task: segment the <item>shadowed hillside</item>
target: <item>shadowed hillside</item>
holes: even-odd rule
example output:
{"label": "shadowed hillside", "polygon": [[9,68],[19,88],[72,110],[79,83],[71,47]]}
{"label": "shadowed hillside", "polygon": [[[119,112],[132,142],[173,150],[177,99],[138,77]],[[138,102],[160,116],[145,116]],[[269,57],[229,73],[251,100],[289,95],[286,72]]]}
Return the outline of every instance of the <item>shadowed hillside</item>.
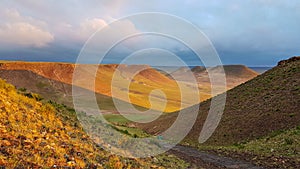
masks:
{"label": "shadowed hillside", "polygon": [[[279,62],[278,66],[277,66],[263,74],[247,82],[232,89],[227,92],[227,98],[225,110],[220,123],[217,129],[209,140],[204,145],[228,145],[253,139],[264,136],[278,130],[290,129],[300,125],[300,113],[299,109],[300,97],[300,57],[295,57],[288,60]],[[185,140],[193,144],[197,144],[199,135],[207,115],[211,101],[209,100],[201,103],[198,117],[196,123]],[[177,116],[177,112],[173,114],[166,115],[155,121],[145,125],[141,125],[141,127],[150,133],[155,134],[168,128],[174,121]]]}

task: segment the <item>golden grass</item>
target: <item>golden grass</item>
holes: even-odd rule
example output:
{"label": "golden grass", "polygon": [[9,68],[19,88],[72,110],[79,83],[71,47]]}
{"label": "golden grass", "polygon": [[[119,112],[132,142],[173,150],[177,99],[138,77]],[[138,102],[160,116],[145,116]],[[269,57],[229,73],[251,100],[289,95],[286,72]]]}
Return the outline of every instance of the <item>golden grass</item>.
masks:
{"label": "golden grass", "polygon": [[[199,95],[196,100],[194,99],[188,99],[196,94],[195,89],[184,84],[177,84],[176,81],[170,79],[152,68],[148,67],[143,71],[133,77],[133,81],[126,77],[132,76],[131,71],[137,68],[133,66],[134,67],[123,68],[121,72],[117,69],[118,65],[77,65],[77,69],[79,73],[76,73],[76,80],[74,85],[97,92],[98,93],[117,98],[130,103],[147,108],[167,112],[173,112],[201,102],[197,99],[201,97]],[[2,63],[0,69],[11,70],[29,70],[50,79],[57,80],[68,84],[72,84],[74,70],[75,66],[74,64],[60,63],[14,62]],[[165,108],[163,105],[164,100],[161,94],[156,93],[149,98],[150,94],[154,90],[161,90],[165,95],[167,100]],[[126,84],[130,84],[129,91],[129,101],[128,98],[128,93],[123,89],[126,88]],[[201,100],[204,100],[210,97],[208,93],[203,96],[202,94]],[[182,101],[182,93],[185,93],[186,98]],[[179,85],[184,88],[181,93]],[[95,85],[93,85],[92,81],[95,81]]]}
{"label": "golden grass", "polygon": [[52,105],[38,102],[35,99],[26,97],[18,93],[12,85],[6,83],[2,80],[0,80],[0,136],[0,166],[5,166],[9,168],[22,167],[28,167],[32,168],[47,167],[49,168],[54,166],[61,167],[67,167],[82,168],[90,166],[96,166],[99,168],[107,167],[114,168],[121,168],[128,165],[122,162],[118,156],[110,156],[107,152],[101,151],[95,145],[83,131],[79,124],[73,121],[63,120],[57,115],[56,110]]}

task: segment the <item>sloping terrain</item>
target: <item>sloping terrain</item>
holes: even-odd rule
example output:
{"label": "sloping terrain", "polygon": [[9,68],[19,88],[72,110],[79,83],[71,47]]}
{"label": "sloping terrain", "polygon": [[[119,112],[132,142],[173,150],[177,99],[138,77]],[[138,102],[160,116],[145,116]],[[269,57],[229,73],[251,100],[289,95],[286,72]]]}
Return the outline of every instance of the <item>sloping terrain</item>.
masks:
{"label": "sloping terrain", "polygon": [[188,166],[181,160],[171,156],[157,156],[154,162],[153,158],[139,159],[127,159],[114,155],[110,154],[95,144],[83,130],[76,117],[74,110],[62,105],[51,102],[41,102],[37,101],[40,97],[36,94],[31,93],[26,95],[21,94],[11,85],[0,79],[0,157],[0,168],[114,168],[118,169],[125,168],[184,168]]}
{"label": "sloping terrain", "polygon": [[[76,78],[74,85],[108,96],[111,96],[146,108],[150,108],[166,112],[170,112],[178,110],[181,108],[181,97],[178,85],[175,81],[168,78],[151,67],[143,65],[98,65],[77,65],[77,70],[79,70],[76,74]],[[72,84],[73,73],[76,65],[65,63],[45,63],[23,62],[3,62],[0,66],[0,70],[26,70],[31,71],[47,78],[68,84]],[[165,93],[167,100],[166,108],[161,106],[164,101],[163,95],[151,93],[152,105],[150,103],[149,98],[150,92],[156,89],[162,90]],[[188,94],[192,95],[195,93],[192,87],[186,86],[184,91]],[[183,103],[184,108],[196,103],[194,100],[188,100]],[[140,68],[145,69],[136,75],[134,72]],[[129,90],[129,101],[126,86],[129,82],[130,85]],[[92,82],[95,81],[95,87],[89,82]],[[96,73],[92,71],[97,70]]]}
{"label": "sloping terrain", "polygon": [[[27,70],[0,70],[0,78],[4,79],[9,83],[14,85],[18,89],[22,92],[29,92],[37,93],[42,96],[46,100],[51,100],[61,104],[65,104],[69,107],[73,107],[72,85],[67,84],[60,81],[49,79]],[[112,98],[108,96],[97,93],[95,93],[100,109],[106,111],[104,110],[111,111],[116,111]],[[82,93],[86,93],[91,92],[85,89],[79,87],[73,86],[75,88],[79,91],[82,91]],[[125,101],[121,104],[127,104]],[[142,107],[135,106],[141,109]],[[119,102],[123,102],[120,99]]]}
{"label": "sloping terrain", "polygon": [[[31,71],[46,78],[71,85],[72,83],[76,86],[93,91],[97,93],[122,100],[143,107],[166,112],[173,112],[183,108],[185,108],[205,100],[211,97],[211,84],[207,72],[203,67],[196,67],[192,69],[192,71],[196,78],[199,85],[199,100],[189,99],[196,95],[194,85],[187,82],[185,80],[187,76],[185,69],[180,69],[173,73],[183,82],[173,80],[160,72],[146,65],[117,65],[113,64],[109,65],[77,65],[66,63],[46,63],[24,62],[4,62],[0,64],[0,70],[24,70]],[[250,79],[258,74],[244,66],[236,65],[224,66],[226,74],[227,82],[227,86],[229,89]],[[220,74],[220,67],[208,68],[216,75]],[[165,95],[158,93],[153,93],[152,90],[161,90]],[[72,81],[75,67],[76,67],[76,77],[75,81]],[[182,97],[181,92],[183,90],[186,97]],[[165,98],[167,98],[166,107],[164,107]],[[143,69],[143,71],[137,73],[138,69]],[[127,86],[129,86],[129,90],[127,92]],[[95,84],[91,83],[95,81]],[[183,89],[179,87],[185,87]]]}
{"label": "sloping terrain", "polygon": [[[243,65],[224,65],[223,68],[225,73],[226,77],[227,88],[230,89],[243,83],[257,76],[259,74],[258,73],[251,69]],[[211,67],[207,71],[205,67],[200,66],[196,66],[190,70],[193,73],[198,83],[200,88],[209,88],[211,84],[209,78],[208,71],[209,70],[212,74],[217,75],[222,73],[222,68],[221,66]],[[170,74],[178,77],[179,80],[183,81],[187,81],[187,78],[185,72],[189,70],[189,69],[183,67]]]}
{"label": "sloping terrain", "polygon": [[[31,167],[50,167],[55,166],[60,167],[64,166],[69,167],[89,167],[100,165],[109,165],[109,154],[99,150],[96,147],[75,121],[69,120],[64,120],[59,117],[54,107],[49,104],[43,104],[31,98],[18,94],[14,87],[0,80],[0,104],[1,108],[0,112],[1,116],[0,123],[0,131],[1,135],[0,146],[0,165],[10,168]],[[119,158],[111,156],[111,160],[117,160],[111,165],[118,167],[123,165]],[[100,159],[104,160],[102,164],[101,164]]]}
{"label": "sloping terrain", "polygon": [[[279,62],[278,66],[255,78],[227,92],[227,97],[225,110],[220,123],[213,135],[204,145],[229,145],[254,139],[264,136],[272,132],[279,130],[289,129],[300,125],[300,113],[299,109],[300,97],[300,57],[295,57],[285,61]],[[198,138],[207,115],[210,105],[210,100],[201,103],[198,117],[194,126],[184,141],[194,144],[198,144]],[[151,123],[140,125],[140,127],[152,134],[156,134],[166,130],[173,123],[177,116],[177,112],[172,114],[163,116],[159,119]]]}

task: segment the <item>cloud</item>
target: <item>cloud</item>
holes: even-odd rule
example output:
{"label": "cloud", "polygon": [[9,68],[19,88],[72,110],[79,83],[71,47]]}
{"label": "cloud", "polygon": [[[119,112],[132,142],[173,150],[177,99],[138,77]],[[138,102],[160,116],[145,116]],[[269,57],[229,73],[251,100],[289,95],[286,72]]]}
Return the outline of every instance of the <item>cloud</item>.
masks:
{"label": "cloud", "polygon": [[[99,29],[89,38],[87,42],[84,46],[84,55],[83,60],[78,61],[84,63],[94,63],[98,61],[99,60],[99,56],[103,56],[106,52],[111,50],[120,43],[122,44],[120,48],[118,48],[119,52],[123,53],[127,51],[127,52],[132,50],[132,46],[140,42],[138,41],[139,40],[134,38],[127,42],[127,38],[132,36],[133,35],[140,33],[140,32],[136,27],[134,23],[128,20],[118,20],[116,21],[111,23]],[[88,23],[89,29],[94,30],[92,29],[93,24]],[[115,58],[110,58],[113,59]]]}
{"label": "cloud", "polygon": [[0,14],[2,20],[0,23],[0,44],[2,44],[2,46],[9,47],[14,47],[18,46],[27,47],[43,47],[45,46],[54,40],[54,36],[49,32],[45,29],[46,23],[42,22],[43,21],[36,20],[30,17],[25,17],[20,15],[18,11],[14,10],[5,10],[4,12]]}
{"label": "cloud", "polygon": [[[0,56],[4,56],[1,52],[6,50],[6,46],[17,46],[13,50],[7,48],[12,53],[17,50],[19,46],[26,46],[21,48],[28,50],[27,56],[35,55],[39,56],[48,57],[51,61],[51,56],[47,53],[53,53],[53,58],[60,54],[61,58],[76,55],[80,50],[84,42],[98,29],[117,19],[133,14],[141,12],[160,12],[172,14],[186,19],[200,28],[212,41],[221,57],[229,60],[233,63],[247,63],[244,58],[251,56],[254,58],[270,58],[277,61],[276,55],[286,56],[299,54],[300,24],[300,2],[297,0],[251,0],[241,1],[233,0],[221,1],[213,0],[208,2],[203,0],[168,0],[162,1],[156,0],[144,2],[137,0],[92,0],[85,2],[78,0],[53,1],[17,0],[4,0],[0,6],[0,29],[1,33],[0,37]],[[135,51],[133,47],[135,46],[139,47],[149,43],[154,44],[164,49],[168,47],[177,49],[176,44],[170,43],[166,43],[160,39],[156,40],[146,39],[144,42],[137,38],[124,41],[122,47],[118,53],[124,53],[124,51]],[[121,34],[125,34],[143,31],[143,24],[139,25],[133,21],[121,22],[118,30]],[[180,25],[174,25],[170,32],[179,30]],[[108,41],[117,35],[105,35]],[[149,19],[145,19],[145,24],[154,22]],[[73,53],[67,56],[66,51],[71,51],[72,49]],[[45,48],[35,48],[48,45],[49,49]],[[182,32],[185,36],[189,36],[189,32]],[[159,24],[154,26],[160,28]],[[232,59],[232,55],[237,56]],[[58,55],[56,52],[62,52]],[[65,50],[57,49],[64,48]]]}
{"label": "cloud", "polygon": [[104,27],[105,26],[107,26],[107,23],[102,19],[98,18],[95,18],[91,19],[87,19],[80,24],[80,29],[79,27],[78,34],[80,39],[85,39],[85,40],[98,30]]}
{"label": "cloud", "polygon": [[[70,42],[80,44],[84,43],[93,35],[98,31],[102,29],[118,29],[117,31],[114,31],[118,34],[105,34],[103,38],[98,40],[104,41],[102,40],[104,39],[108,40],[108,41],[116,36],[120,36],[120,34],[124,34],[135,33],[139,32],[135,26],[132,22],[128,20],[120,21],[116,21],[113,28],[111,26],[106,20],[107,19],[99,18],[87,18],[82,20],[79,24],[72,24],[63,22],[56,25],[56,28],[52,30],[54,31],[57,36],[56,40],[64,42]],[[116,20],[112,18],[108,18],[110,22],[111,21],[115,21]]]}

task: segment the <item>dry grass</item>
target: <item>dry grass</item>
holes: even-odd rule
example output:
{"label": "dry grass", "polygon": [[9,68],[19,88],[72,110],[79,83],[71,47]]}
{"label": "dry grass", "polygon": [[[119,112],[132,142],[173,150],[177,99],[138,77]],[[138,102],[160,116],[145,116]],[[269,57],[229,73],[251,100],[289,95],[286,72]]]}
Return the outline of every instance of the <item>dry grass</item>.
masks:
{"label": "dry grass", "polygon": [[[181,109],[181,102],[184,102],[183,108],[199,102],[192,99],[186,99],[182,101],[178,85],[175,81],[168,78],[164,75],[153,69],[147,66],[144,66],[145,70],[136,75],[132,76],[134,71],[141,66],[133,65],[135,66],[127,66],[121,65],[120,71],[117,69],[118,65],[77,65],[77,69],[79,73],[76,73],[77,80],[73,83],[77,86],[108,96],[113,96],[114,97],[142,107],[148,108],[165,112],[172,112]],[[75,66],[74,64],[60,63],[46,63],[24,62],[7,62],[5,63],[1,63],[0,69],[5,70],[28,70],[50,79],[59,81],[68,84],[72,84],[73,73]],[[151,103],[149,97],[152,90],[160,90],[165,93],[167,100],[166,108],[161,106],[164,101],[162,95],[158,94],[151,95]],[[195,95],[195,89],[184,84],[184,91],[187,96]],[[129,91],[129,101],[127,91],[123,89],[126,88],[126,84],[130,84]],[[86,82],[92,82],[95,81],[95,88],[93,84]],[[200,99],[202,100],[209,98],[205,96]],[[132,80],[127,77],[133,76]],[[112,94],[112,90],[115,92]]]}

